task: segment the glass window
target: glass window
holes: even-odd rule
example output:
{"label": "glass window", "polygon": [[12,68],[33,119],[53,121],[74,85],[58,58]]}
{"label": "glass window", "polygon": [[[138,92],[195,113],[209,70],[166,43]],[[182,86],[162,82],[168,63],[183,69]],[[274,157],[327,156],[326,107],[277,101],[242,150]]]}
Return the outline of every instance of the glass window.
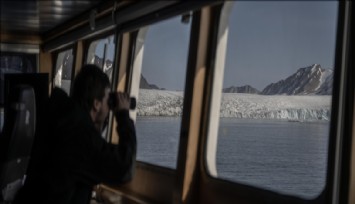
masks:
{"label": "glass window", "polygon": [[111,82],[112,80],[113,62],[114,58],[115,48],[114,35],[112,35],[106,38],[94,41],[90,44],[87,57],[87,63],[90,64],[94,64],[98,66],[103,69],[103,70],[108,76]]}
{"label": "glass window", "polygon": [[181,116],[183,107],[183,99],[189,40],[190,26],[188,22],[182,23],[180,17],[176,17],[171,19],[149,26],[144,41],[144,50],[137,107],[137,115],[136,124],[138,141],[137,160],[146,162],[157,165],[176,169],[178,144],[180,133]]}
{"label": "glass window", "polygon": [[4,103],[4,74],[9,73],[32,73],[36,72],[37,68],[37,54],[20,53],[6,52],[0,52],[0,105],[1,107]]}
{"label": "glass window", "polygon": [[73,67],[73,49],[70,49],[59,53],[57,57],[55,74],[54,77],[54,86],[56,86],[62,88],[66,93],[70,94],[70,90],[72,77]]}
{"label": "glass window", "polygon": [[36,54],[21,53],[7,52],[0,52],[0,136],[1,134],[4,123],[4,111],[3,107],[5,102],[4,99],[4,91],[5,93],[4,86],[5,86],[4,75],[8,73],[33,73],[37,71],[37,59],[38,55]]}
{"label": "glass window", "polygon": [[331,1],[315,1],[311,2],[301,1],[271,2],[257,1],[242,1],[233,3],[228,21],[228,34],[223,82],[218,110],[219,116],[216,158],[215,162],[216,172],[215,177],[275,191],[284,194],[293,195],[308,199],[317,197],[324,189],[326,182],[326,177],[331,106],[336,36],[337,12],[338,3]]}

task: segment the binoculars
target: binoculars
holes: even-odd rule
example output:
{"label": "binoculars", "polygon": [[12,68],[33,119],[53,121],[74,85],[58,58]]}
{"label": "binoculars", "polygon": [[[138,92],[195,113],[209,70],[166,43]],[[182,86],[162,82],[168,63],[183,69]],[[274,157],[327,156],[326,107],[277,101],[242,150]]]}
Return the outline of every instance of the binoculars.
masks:
{"label": "binoculars", "polygon": [[[114,110],[117,104],[116,92],[112,92],[109,94],[108,105],[111,110]],[[136,98],[132,97],[130,97],[130,105],[129,109],[132,110],[134,110],[136,107]]]}

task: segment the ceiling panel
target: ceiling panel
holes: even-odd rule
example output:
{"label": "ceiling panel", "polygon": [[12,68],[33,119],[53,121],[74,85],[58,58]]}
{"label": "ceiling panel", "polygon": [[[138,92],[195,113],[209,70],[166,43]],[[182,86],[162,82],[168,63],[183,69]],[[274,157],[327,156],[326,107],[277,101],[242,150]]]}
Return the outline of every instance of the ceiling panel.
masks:
{"label": "ceiling panel", "polygon": [[32,0],[0,0],[0,28],[2,33],[19,33],[24,32],[34,34],[42,34],[82,13],[87,10],[96,6],[104,0]]}

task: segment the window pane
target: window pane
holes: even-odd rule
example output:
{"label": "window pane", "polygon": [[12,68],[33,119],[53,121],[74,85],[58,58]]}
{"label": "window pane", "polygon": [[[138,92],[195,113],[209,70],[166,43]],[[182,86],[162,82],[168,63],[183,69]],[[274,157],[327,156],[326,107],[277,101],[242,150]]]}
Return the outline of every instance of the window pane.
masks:
{"label": "window pane", "polygon": [[4,74],[9,73],[32,73],[36,72],[37,66],[37,54],[20,53],[6,52],[0,52],[0,136],[1,134],[4,123],[4,111],[3,107],[5,102],[4,99],[4,91],[5,93],[4,86],[5,86],[4,81]]}
{"label": "window pane", "polygon": [[114,35],[109,36],[109,37],[94,41],[90,44],[87,57],[87,63],[90,64],[94,64],[98,66],[103,69],[103,70],[108,76],[111,82],[112,77],[113,65],[114,56],[115,48]]}
{"label": "window pane", "polygon": [[[37,66],[37,54],[18,53],[6,52],[0,52],[0,106],[3,106],[4,102],[4,74],[9,73],[32,73],[36,72]],[[1,121],[1,116],[0,119]]]}
{"label": "window pane", "polygon": [[73,65],[73,51],[74,50],[70,49],[69,50],[61,52],[58,55],[56,63],[56,69],[54,81],[54,86],[60,87],[64,90],[69,94],[70,94],[71,81],[72,77]]}
{"label": "window pane", "polygon": [[248,2],[242,1],[234,3],[229,18],[229,29],[222,95],[221,99],[216,161],[217,177],[262,188],[269,189],[277,192],[299,196],[305,198],[313,198],[319,195],[326,185],[326,176],[330,118],[335,49],[337,13],[338,2],[329,1],[320,1],[310,2],[300,1],[270,2],[254,1]]}
{"label": "window pane", "polygon": [[171,168],[176,168],[176,163],[182,110],[183,108],[183,91],[185,82],[190,26],[188,23],[182,23],[180,17],[176,17],[150,26],[147,31],[144,43],[144,52],[142,66],[142,71],[137,108],[138,109],[136,122],[138,143],[137,159],[149,163]]}

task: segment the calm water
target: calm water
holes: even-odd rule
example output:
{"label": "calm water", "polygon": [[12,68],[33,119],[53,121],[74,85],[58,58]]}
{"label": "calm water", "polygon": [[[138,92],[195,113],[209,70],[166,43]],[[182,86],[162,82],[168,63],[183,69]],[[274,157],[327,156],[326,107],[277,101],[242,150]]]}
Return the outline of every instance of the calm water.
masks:
{"label": "calm water", "polygon": [[[268,120],[253,120],[222,118],[220,122],[219,135],[217,150],[217,167],[218,177],[229,180],[273,190],[279,192],[309,198],[317,196],[323,189],[325,185],[327,151],[329,126],[329,122],[295,122]],[[178,146],[178,140],[180,129],[180,118],[168,117],[141,117],[137,118],[138,154],[138,160],[172,168],[176,168],[176,161]]]}

